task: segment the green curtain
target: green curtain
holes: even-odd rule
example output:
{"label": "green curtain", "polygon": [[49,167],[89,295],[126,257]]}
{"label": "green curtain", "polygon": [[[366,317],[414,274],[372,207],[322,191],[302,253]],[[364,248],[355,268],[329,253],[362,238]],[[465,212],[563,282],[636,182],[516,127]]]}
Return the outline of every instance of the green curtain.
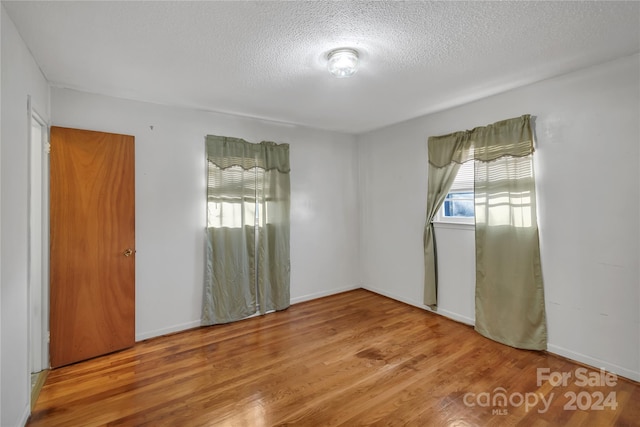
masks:
{"label": "green curtain", "polygon": [[290,303],[290,284],[289,213],[290,209],[289,144],[277,144],[270,142],[255,144],[236,138],[208,135],[206,139],[207,161],[207,222],[207,240],[202,322],[208,324],[226,323],[245,318],[258,312],[286,309]]}
{"label": "green curtain", "polygon": [[[260,312],[286,309],[290,304],[290,289],[289,285],[290,271],[289,253],[290,231],[289,213],[290,209],[290,183],[288,169],[288,145],[287,154],[286,173],[281,172],[279,168],[274,168],[263,171],[258,189],[258,199],[260,203],[260,211],[258,231],[257,248],[258,259],[257,263],[258,289]],[[282,146],[268,145],[266,152],[273,153],[275,158],[281,156]]]}
{"label": "green curtain", "polygon": [[[475,179],[476,285],[476,330],[484,336],[514,347],[539,350],[546,348],[547,334],[536,212],[535,182],[532,163],[533,139],[529,114],[487,126],[443,136],[429,138],[429,145],[432,140],[451,145],[454,153],[432,158],[430,150],[430,167],[445,168],[449,156],[451,165],[474,159]],[[432,267],[427,259],[429,254],[425,237],[425,265],[432,269],[425,272],[427,278],[435,274],[435,260]],[[426,289],[429,282],[425,278],[425,304],[436,289]]]}
{"label": "green curtain", "polygon": [[476,266],[475,329],[481,334],[496,341],[518,348],[537,350],[546,350],[547,335],[543,284],[541,267],[536,209],[536,198],[533,162],[533,140],[529,115],[494,124],[478,130],[474,136],[473,144],[475,151],[475,206]]}
{"label": "green curtain", "polygon": [[437,307],[437,263],[435,235],[432,221],[445,199],[453,183],[464,158],[464,154],[468,152],[465,148],[467,140],[462,132],[443,137],[430,137],[428,141],[428,153],[429,159],[428,178],[427,211],[423,237],[425,269],[424,288],[424,304],[433,308]]}

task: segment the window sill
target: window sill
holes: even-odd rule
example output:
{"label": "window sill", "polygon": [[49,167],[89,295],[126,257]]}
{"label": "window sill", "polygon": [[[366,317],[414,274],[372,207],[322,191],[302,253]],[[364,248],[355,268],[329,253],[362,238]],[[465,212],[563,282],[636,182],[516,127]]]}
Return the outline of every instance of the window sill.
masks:
{"label": "window sill", "polygon": [[475,223],[456,222],[450,221],[436,221],[432,221],[434,228],[438,229],[442,228],[447,229],[470,230],[475,230]]}

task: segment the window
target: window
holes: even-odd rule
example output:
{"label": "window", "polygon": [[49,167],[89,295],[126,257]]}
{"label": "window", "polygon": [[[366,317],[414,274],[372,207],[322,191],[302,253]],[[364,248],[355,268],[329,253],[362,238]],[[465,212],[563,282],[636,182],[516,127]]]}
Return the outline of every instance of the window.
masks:
{"label": "window", "polygon": [[467,161],[460,166],[456,177],[435,219],[435,222],[451,222],[467,224],[474,224],[474,161]]}
{"label": "window", "polygon": [[202,319],[204,325],[226,323],[242,319],[255,314],[286,309],[290,304],[290,188],[289,145],[266,142],[254,144],[238,138],[206,135],[207,162],[207,237]]}
{"label": "window", "polygon": [[220,228],[224,227],[231,228],[241,228],[245,225],[262,225],[263,221],[261,209],[262,205],[257,200],[258,177],[260,172],[257,167],[246,170],[238,166],[232,166],[222,170],[209,160],[208,171],[208,183],[209,187],[208,206],[208,227]]}

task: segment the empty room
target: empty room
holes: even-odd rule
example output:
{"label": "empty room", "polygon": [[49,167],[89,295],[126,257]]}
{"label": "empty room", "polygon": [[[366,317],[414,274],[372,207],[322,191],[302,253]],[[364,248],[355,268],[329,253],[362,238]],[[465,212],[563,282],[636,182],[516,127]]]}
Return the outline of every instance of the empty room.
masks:
{"label": "empty room", "polygon": [[0,426],[478,426],[640,426],[640,1],[3,1],[0,8]]}

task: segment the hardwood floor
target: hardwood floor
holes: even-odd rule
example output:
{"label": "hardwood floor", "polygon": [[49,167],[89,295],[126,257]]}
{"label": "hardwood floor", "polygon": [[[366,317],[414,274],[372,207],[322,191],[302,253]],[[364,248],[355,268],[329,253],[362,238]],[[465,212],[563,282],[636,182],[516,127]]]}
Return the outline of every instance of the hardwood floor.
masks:
{"label": "hardwood floor", "polygon": [[[28,426],[322,426],[393,425],[440,426],[636,426],[640,425],[640,384],[619,378],[602,378],[601,373],[545,353],[512,349],[479,336],[472,328],[419,309],[364,290],[357,290],[291,306],[288,310],[225,325],[205,327],[137,343],[134,348],[50,371]],[[550,379],[537,384],[538,368],[547,368]],[[571,375],[563,385],[552,386],[561,375]],[[580,386],[585,376],[592,385]]]}

